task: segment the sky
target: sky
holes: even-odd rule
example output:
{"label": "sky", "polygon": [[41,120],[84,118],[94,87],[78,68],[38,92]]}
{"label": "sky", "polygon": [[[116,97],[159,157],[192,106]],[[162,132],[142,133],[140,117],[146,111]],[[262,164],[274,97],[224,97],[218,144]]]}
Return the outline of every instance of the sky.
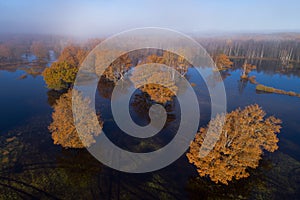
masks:
{"label": "sky", "polygon": [[220,32],[257,32],[300,31],[300,11],[300,0],[190,0],[182,1],[176,0],[90,0],[0,0],[0,33],[28,33],[51,34],[62,34],[78,36],[92,36],[113,34],[130,29],[145,27],[159,27],[168,28],[187,33]]}

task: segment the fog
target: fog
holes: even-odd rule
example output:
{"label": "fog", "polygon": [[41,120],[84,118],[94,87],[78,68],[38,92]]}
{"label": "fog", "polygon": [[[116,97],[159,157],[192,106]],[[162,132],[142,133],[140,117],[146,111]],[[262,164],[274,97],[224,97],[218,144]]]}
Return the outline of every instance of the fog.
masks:
{"label": "fog", "polygon": [[51,34],[65,34],[77,36],[81,36],[102,35],[116,33],[128,29],[148,26],[169,28],[188,33],[207,32],[249,32],[266,31],[270,32],[275,31],[300,31],[300,25],[298,21],[300,17],[298,10],[300,6],[300,2],[296,0],[277,1],[255,0],[240,1],[234,0],[224,1],[220,0],[210,1],[193,0],[181,1],[177,0],[169,1],[131,0],[127,1],[117,0],[103,0],[81,1],[77,0],[73,1],[46,0],[42,1],[36,0],[0,0],[0,33],[28,33]]}

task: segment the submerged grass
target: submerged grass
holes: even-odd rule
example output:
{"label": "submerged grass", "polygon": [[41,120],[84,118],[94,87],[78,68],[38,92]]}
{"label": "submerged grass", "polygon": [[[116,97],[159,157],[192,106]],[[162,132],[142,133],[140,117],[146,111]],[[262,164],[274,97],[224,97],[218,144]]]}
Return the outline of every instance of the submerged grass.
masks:
{"label": "submerged grass", "polygon": [[273,93],[286,95],[300,97],[300,94],[297,93],[292,91],[286,91],[282,90],[267,86],[260,84],[259,84],[256,86],[256,90],[259,91],[270,93]]}

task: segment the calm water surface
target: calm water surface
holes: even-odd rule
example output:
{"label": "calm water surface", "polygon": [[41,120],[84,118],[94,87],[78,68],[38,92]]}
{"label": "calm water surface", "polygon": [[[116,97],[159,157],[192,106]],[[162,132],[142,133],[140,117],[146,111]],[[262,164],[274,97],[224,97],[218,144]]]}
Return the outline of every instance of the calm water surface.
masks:
{"label": "calm water surface", "polygon": [[[104,166],[96,160],[85,150],[64,149],[54,144],[47,128],[51,122],[52,105],[59,94],[47,89],[41,75],[30,75],[27,69],[32,67],[15,66],[9,68],[0,67],[0,142],[1,148],[0,199],[6,198],[27,199],[37,198],[50,199],[88,199],[92,198],[103,199],[231,199],[296,199],[300,194],[300,98],[276,94],[265,94],[257,93],[253,84],[240,81],[240,69],[231,70],[224,80],[227,94],[228,111],[254,103],[258,104],[270,115],[274,115],[283,120],[283,127],[279,137],[279,150],[271,154],[265,154],[257,170],[250,170],[251,177],[233,183],[228,186],[217,185],[204,178],[197,177],[196,169],[189,164],[185,155],[169,166],[156,172],[143,174],[130,174],[117,172]],[[106,82],[98,84],[100,89],[105,83],[105,91],[98,89],[96,97],[97,109],[101,114],[104,125],[104,130],[114,142],[126,149],[139,152],[157,149],[166,144],[173,138],[177,126],[180,119],[178,103],[176,99],[168,108],[168,121],[165,129],[158,136],[144,142],[151,145],[141,145],[141,141],[133,140],[129,143],[125,142],[132,138],[123,135],[112,119],[110,108],[110,93],[113,88],[113,83]],[[269,61],[258,64],[258,69],[250,73],[259,83],[285,90],[294,91],[300,93],[300,85],[299,70],[295,69],[291,72],[282,71],[280,65]],[[189,81],[196,84],[194,88],[198,95],[201,111],[201,127],[209,121],[209,98],[203,82],[196,74],[195,69],[190,68],[187,74]],[[149,122],[146,105],[138,100],[143,93],[136,91],[136,98],[132,97],[130,112],[136,123],[143,125]],[[20,79],[23,74],[27,78]]]}

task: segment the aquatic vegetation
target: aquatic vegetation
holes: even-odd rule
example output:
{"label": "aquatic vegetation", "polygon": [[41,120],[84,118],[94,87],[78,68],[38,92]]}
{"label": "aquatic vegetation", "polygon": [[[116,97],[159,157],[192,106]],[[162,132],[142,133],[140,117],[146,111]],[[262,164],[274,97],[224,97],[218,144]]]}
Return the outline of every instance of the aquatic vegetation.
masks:
{"label": "aquatic vegetation", "polygon": [[[258,105],[251,105],[242,110],[237,109],[226,115],[224,127],[220,127],[222,131],[218,140],[213,149],[204,158],[200,158],[199,151],[209,128],[200,128],[200,130],[197,134],[194,141],[190,145],[190,149],[187,155],[189,162],[195,165],[200,176],[209,176],[213,182],[227,184],[234,179],[238,180],[249,176],[247,169],[257,167],[264,151],[274,152],[278,147],[277,143],[279,141],[276,134],[280,132],[281,125],[280,127],[281,120],[278,119],[272,116],[265,119],[264,118],[266,114]],[[213,127],[216,131],[218,127],[222,125],[219,122],[222,116],[220,115],[210,121],[209,125]],[[218,133],[213,133],[214,138],[218,136]]]}
{"label": "aquatic vegetation", "polygon": [[256,77],[254,76],[252,76],[248,78],[249,82],[252,84],[258,84],[257,80],[256,82]]}
{"label": "aquatic vegetation", "polygon": [[296,93],[292,91],[286,91],[278,89],[271,87],[266,86],[261,84],[260,84],[256,86],[256,90],[259,91],[270,93],[282,94],[292,96],[300,97],[300,94]]}
{"label": "aquatic vegetation", "polygon": [[19,80],[26,79],[27,78],[27,74],[24,74],[18,77]]}

